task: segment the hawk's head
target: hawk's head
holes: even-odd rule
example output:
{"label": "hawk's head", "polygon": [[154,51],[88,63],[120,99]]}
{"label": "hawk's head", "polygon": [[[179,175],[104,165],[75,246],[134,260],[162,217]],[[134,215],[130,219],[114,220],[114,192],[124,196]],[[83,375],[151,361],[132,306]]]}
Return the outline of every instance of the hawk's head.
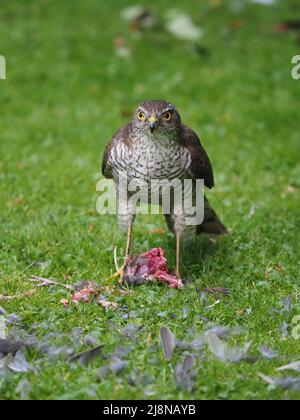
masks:
{"label": "hawk's head", "polygon": [[157,100],[152,100],[150,101],[146,101],[140,104],[135,113],[133,121],[134,126],[140,129],[145,133],[155,133],[164,134],[173,133],[180,130],[181,125],[181,121],[180,116],[175,107],[171,104],[165,101]]}

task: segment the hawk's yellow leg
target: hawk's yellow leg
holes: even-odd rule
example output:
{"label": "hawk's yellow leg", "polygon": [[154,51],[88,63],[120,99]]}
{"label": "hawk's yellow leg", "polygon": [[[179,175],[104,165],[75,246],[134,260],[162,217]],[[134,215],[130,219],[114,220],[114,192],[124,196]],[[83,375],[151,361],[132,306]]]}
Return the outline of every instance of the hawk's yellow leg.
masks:
{"label": "hawk's yellow leg", "polygon": [[180,234],[177,233],[176,236],[176,272],[175,270],[176,277],[180,279],[181,278],[180,275]]}
{"label": "hawk's yellow leg", "polygon": [[121,280],[121,282],[124,275],[127,263],[130,256],[131,247],[132,239],[132,223],[129,223],[128,227],[127,236],[126,249],[124,263],[120,269],[114,274],[108,278],[108,280],[112,280],[116,278],[120,277]]}

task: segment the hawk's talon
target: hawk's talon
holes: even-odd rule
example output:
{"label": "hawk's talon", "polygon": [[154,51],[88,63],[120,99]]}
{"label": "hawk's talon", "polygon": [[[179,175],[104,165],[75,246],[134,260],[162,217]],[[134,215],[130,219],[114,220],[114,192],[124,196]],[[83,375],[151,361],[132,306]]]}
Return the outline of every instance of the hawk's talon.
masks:
{"label": "hawk's talon", "polygon": [[109,281],[113,280],[119,277],[122,279],[124,276],[127,263],[125,263],[117,272],[107,278],[108,282]]}

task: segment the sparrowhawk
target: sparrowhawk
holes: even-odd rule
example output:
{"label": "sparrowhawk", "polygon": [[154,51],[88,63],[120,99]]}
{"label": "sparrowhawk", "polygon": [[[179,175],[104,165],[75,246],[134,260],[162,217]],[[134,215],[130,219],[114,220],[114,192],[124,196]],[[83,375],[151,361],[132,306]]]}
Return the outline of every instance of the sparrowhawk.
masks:
{"label": "sparrowhawk", "polygon": [[[132,234],[132,227],[135,217],[135,209],[128,207],[126,212],[120,210],[121,204],[118,190],[122,182],[122,174],[126,174],[126,183],[134,180],[150,186],[151,180],[168,179],[166,180],[179,179],[183,182],[186,179],[202,179],[206,188],[214,188],[214,179],[212,167],[208,156],[194,131],[181,123],[180,115],[174,106],[163,100],[152,100],[141,103],[138,107],[133,118],[132,122],[119,129],[106,148],[103,160],[102,170],[104,177],[113,179],[116,185],[118,201],[118,217],[120,226],[127,231],[127,242],[125,258],[125,266],[130,255]],[[185,225],[185,218],[175,212],[171,205],[170,214],[165,214],[168,227],[176,236],[176,275],[180,277],[179,271],[181,238],[186,234],[190,237],[202,233],[219,235],[228,233],[205,196],[204,201],[204,219],[202,223],[193,227]]]}

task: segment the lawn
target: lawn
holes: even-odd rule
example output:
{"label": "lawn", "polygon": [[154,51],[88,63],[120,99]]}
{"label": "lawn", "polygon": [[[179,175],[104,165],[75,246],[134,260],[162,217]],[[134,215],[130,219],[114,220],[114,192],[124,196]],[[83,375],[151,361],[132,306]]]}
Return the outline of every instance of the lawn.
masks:
{"label": "lawn", "polygon": [[[9,335],[34,338],[38,344],[24,353],[31,369],[22,373],[7,372],[0,364],[0,399],[299,399],[299,390],[267,384],[258,374],[279,378],[298,375],[293,372],[276,372],[277,368],[300,358],[300,341],[295,334],[295,316],[300,315],[300,205],[299,116],[300,82],[291,77],[292,57],[300,53],[300,31],[275,31],[276,25],[283,21],[299,17],[298,0],[277,0],[274,5],[253,4],[247,0],[207,1],[152,0],[150,9],[158,20],[155,26],[137,31],[120,17],[120,11],[132,2],[117,0],[109,2],[88,0],[37,1],[3,0],[0,7],[0,54],[7,59],[7,80],[0,80],[1,137],[0,149],[0,294],[20,297],[0,303],[6,314]],[[120,233],[114,216],[99,216],[96,211],[96,182],[101,179],[101,161],[105,145],[120,126],[128,122],[137,104],[151,98],[167,99],[177,106],[184,122],[199,134],[213,164],[217,186],[207,196],[233,234],[216,240],[204,236],[183,253],[183,273],[191,279],[190,284],[180,291],[156,284],[140,286],[126,296],[114,291],[105,296],[119,307],[104,309],[95,302],[71,304],[66,309],[60,301],[70,297],[70,292],[61,286],[38,288],[29,280],[32,275],[55,279],[60,283],[73,284],[80,280],[93,280],[102,285],[112,285],[107,279],[114,270],[114,248],[121,263],[126,240]],[[172,235],[158,230],[165,225],[161,216],[140,216],[135,225],[133,249],[136,254],[158,246],[165,248],[172,267],[175,260],[175,243]],[[236,363],[220,360],[204,345],[198,345],[205,331],[216,326],[243,328],[241,334],[227,339],[228,347],[242,346],[251,341],[252,364],[247,359]],[[204,34],[196,41],[180,40],[164,30],[165,17],[172,8],[189,15]],[[162,326],[168,327],[179,342],[170,361],[165,360],[158,333]],[[68,356],[90,349],[97,344],[104,344],[101,356],[89,364],[69,363]],[[192,385],[175,377],[187,354],[192,355],[194,361]],[[216,305],[212,296],[203,297],[202,289],[215,286],[229,287],[232,295]],[[277,353],[271,357],[260,356],[261,345]]]}

